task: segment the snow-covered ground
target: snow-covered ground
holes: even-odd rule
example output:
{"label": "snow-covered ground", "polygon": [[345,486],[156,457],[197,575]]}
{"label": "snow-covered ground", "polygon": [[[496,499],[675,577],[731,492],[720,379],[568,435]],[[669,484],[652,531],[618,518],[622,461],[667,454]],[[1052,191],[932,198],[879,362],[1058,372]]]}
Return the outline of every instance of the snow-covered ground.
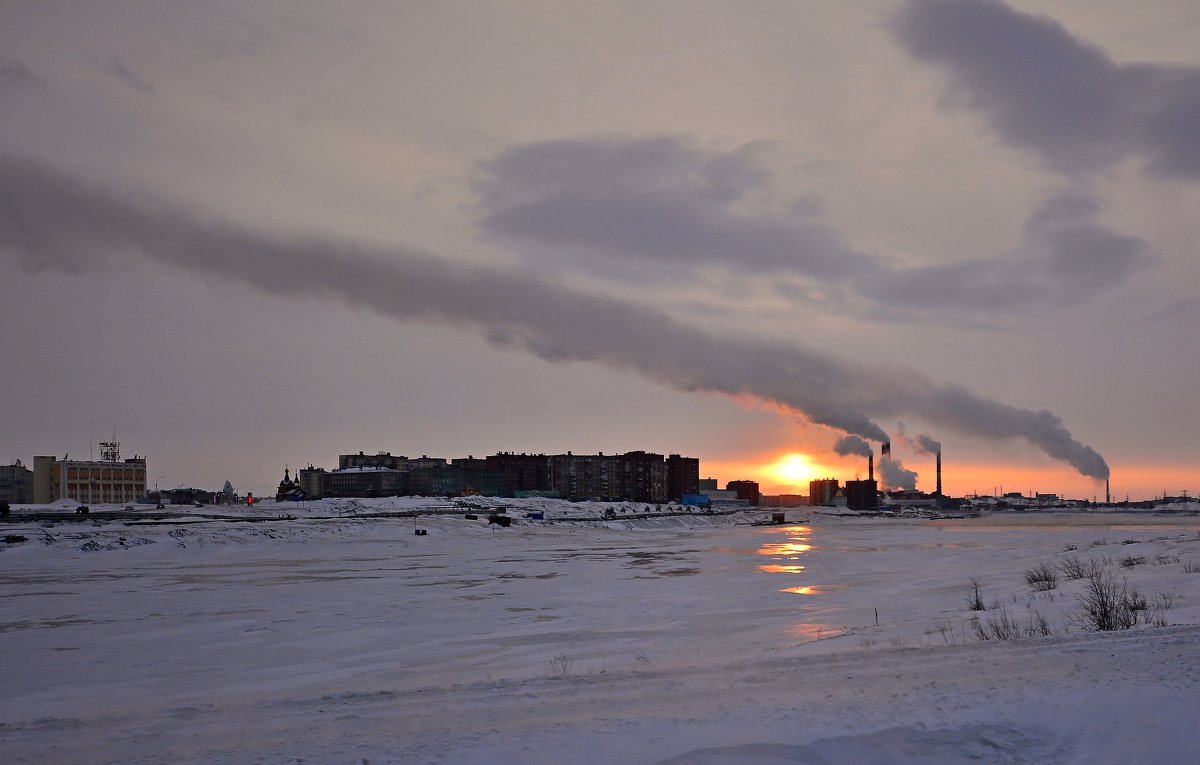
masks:
{"label": "snow-covered ground", "polygon": [[[0,761],[7,763],[919,763],[1191,763],[1200,760],[1200,686],[1200,517],[1181,515],[1014,514],[936,521],[833,517],[792,509],[784,526],[747,526],[768,513],[687,516],[653,506],[609,506],[541,500],[507,501],[512,527],[488,526],[485,500],[475,521],[458,511],[414,518],[370,517],[431,503],[417,500],[337,501],[239,509],[193,508],[190,513],[292,518],[256,523],[179,515],[151,522],[78,517],[50,524],[34,518],[40,508],[17,508],[0,533],[27,537],[0,545]],[[1024,574],[1042,563],[1059,572],[1067,562],[1096,563],[1146,597],[1141,625],[1103,634],[1079,626],[1085,581],[1060,577],[1054,590],[1032,591]],[[1006,624],[1037,636],[982,641],[972,622],[986,629]],[[987,610],[967,610],[974,577]]]}

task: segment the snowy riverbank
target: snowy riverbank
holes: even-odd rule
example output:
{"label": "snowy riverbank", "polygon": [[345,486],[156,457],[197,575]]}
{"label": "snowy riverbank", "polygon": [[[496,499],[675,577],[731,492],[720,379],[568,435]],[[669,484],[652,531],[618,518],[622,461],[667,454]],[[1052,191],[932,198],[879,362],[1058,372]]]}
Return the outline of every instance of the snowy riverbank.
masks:
{"label": "snowy riverbank", "polygon": [[[5,609],[0,621],[0,654],[5,657],[5,692],[0,700],[0,754],[6,762],[150,763],[623,762],[965,762],[1191,762],[1199,749],[1195,666],[1200,655],[1200,518],[1159,516],[1011,515],[933,522],[828,517],[788,511],[801,525],[746,527],[764,514],[570,521],[555,501],[540,500],[544,522],[523,518],[533,507],[509,509],[515,525],[501,529],[459,514],[413,518],[366,518],[376,506],[289,507],[296,520],[235,523],[178,518],[178,522],[10,521],[3,532],[27,538],[0,548]],[[1085,581],[1061,577],[1052,591],[1032,592],[1024,574],[1043,563],[1057,570],[1072,560],[1102,566],[1147,598],[1145,622],[1130,630],[1097,634],[1079,626]],[[1003,619],[1024,627],[1044,623],[1049,634],[1009,641],[980,641],[975,627]],[[984,612],[966,609],[972,576],[980,582]]]}

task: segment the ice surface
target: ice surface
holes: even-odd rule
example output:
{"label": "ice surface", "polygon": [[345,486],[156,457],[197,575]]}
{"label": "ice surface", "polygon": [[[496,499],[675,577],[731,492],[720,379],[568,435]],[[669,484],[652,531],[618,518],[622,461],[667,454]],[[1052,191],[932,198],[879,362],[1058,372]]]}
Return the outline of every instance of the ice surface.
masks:
{"label": "ice surface", "polygon": [[[253,523],[182,515],[150,523],[76,518],[47,525],[21,507],[4,531],[29,540],[0,546],[0,654],[4,659],[0,720],[0,759],[7,763],[299,762],[322,763],[777,763],[1057,763],[1194,762],[1200,747],[1195,669],[1200,649],[1200,520],[1192,516],[1024,514],[936,522],[831,517],[790,510],[785,527],[743,525],[763,515],[683,516],[652,505],[612,505],[617,520],[597,520],[608,507],[543,500],[474,500],[483,517],[467,521],[461,509],[436,516],[371,517],[446,501],[405,498],[187,510],[214,515],[293,518]],[[1116,633],[1087,633],[1076,624],[1083,581],[1062,581],[1050,592],[1031,592],[1023,574],[1040,563],[1057,565],[1068,557],[1103,563],[1161,608],[1159,622]],[[1002,615],[1022,626],[1044,617],[1053,635],[981,642],[970,624]],[[969,578],[978,577],[987,611],[966,610]],[[512,527],[487,526],[486,511],[506,503]],[[533,508],[547,513],[546,522],[523,518]]]}

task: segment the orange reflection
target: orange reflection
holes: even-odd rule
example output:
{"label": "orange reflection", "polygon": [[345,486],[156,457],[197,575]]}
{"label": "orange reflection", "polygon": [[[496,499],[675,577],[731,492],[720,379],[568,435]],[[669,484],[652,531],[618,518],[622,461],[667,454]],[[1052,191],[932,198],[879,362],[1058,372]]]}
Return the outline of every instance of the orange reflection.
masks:
{"label": "orange reflection", "polygon": [[802,639],[803,642],[811,642],[831,638],[839,637],[845,633],[844,629],[825,624],[818,624],[800,623],[791,628],[790,632],[794,635]]}
{"label": "orange reflection", "polygon": [[806,568],[802,565],[791,565],[767,564],[758,566],[758,570],[768,573],[792,573],[797,574],[802,572]]}
{"label": "orange reflection", "polygon": [[772,540],[764,542],[761,547],[755,550],[756,554],[770,557],[775,562],[758,566],[758,570],[768,573],[800,574],[806,567],[793,561],[798,561],[800,555],[812,549],[812,545],[808,543],[810,528],[803,526],[795,526],[770,532],[773,538],[781,532],[787,536],[779,541]]}
{"label": "orange reflection", "polygon": [[845,589],[844,585],[810,585],[808,586],[801,586],[781,589],[780,592],[803,595],[820,595],[839,590]]}

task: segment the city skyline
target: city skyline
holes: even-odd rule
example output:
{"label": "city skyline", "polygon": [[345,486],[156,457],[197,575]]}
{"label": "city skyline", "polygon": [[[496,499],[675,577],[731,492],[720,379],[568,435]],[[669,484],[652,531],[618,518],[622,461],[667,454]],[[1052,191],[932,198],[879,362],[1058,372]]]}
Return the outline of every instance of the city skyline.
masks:
{"label": "city skyline", "polygon": [[[727,483],[748,480],[758,483],[764,495],[806,494],[811,481],[819,479],[856,480],[868,478],[869,465],[857,456],[842,457],[840,462],[821,462],[806,454],[792,453],[724,462],[700,462],[700,479],[715,480],[722,489]],[[1064,490],[1060,484],[1062,472],[1055,468],[1027,469],[1020,474],[1017,482],[1004,483],[1012,475],[989,464],[957,464],[944,478],[944,495],[953,497],[998,496],[1014,492],[1030,497],[1046,492],[1067,499],[1103,502],[1106,491],[1111,490],[1111,502],[1156,500],[1163,497],[1196,495],[1195,490],[1164,485],[1158,491],[1146,494],[1131,493],[1121,484],[1099,487],[1090,494]],[[154,477],[152,468],[146,475],[146,492],[174,488],[219,491],[223,480],[212,484],[184,479],[178,480],[183,474],[161,467],[169,472]],[[433,455],[415,451],[408,455],[391,453],[387,450],[358,450],[357,455],[369,463],[377,456],[398,459],[449,461],[480,458],[476,453]],[[908,464],[928,479],[915,481],[915,489],[933,494],[936,455],[916,449],[920,456]],[[282,471],[291,471],[294,479],[304,467],[332,470],[356,453],[344,453],[327,460],[313,460],[283,464]],[[277,475],[260,485],[231,485],[240,494],[271,496],[278,481]],[[1161,467],[1146,470],[1134,480],[1146,485],[1163,477]],[[888,483],[881,474],[876,474],[880,491],[896,491],[914,487]],[[548,457],[556,456],[547,452],[502,450],[493,454]],[[556,453],[560,455],[606,455],[604,451],[588,452],[577,448]],[[92,443],[86,457],[76,452],[74,459],[101,462]],[[12,458],[8,461],[32,471],[33,459]],[[606,454],[619,457],[623,452],[619,450]],[[137,454],[134,459],[146,461],[145,455]],[[100,445],[120,447],[119,442]],[[71,452],[66,452],[61,459],[71,458]],[[656,452],[633,449],[626,452]]]}
{"label": "city skyline", "polygon": [[1197,490],[1195,381],[1200,185],[1199,10],[1185,2],[1120,3],[914,0],[741,8],[717,2],[567,6],[539,3],[306,6],[275,2],[183,4],[12,2],[0,9],[0,283],[6,380],[0,454],[29,463],[36,454],[76,454],[112,432],[169,483],[270,489],[283,469],[362,449],[435,454],[637,450],[695,455],[720,480],[758,479],[766,491],[864,471],[848,437],[893,448],[894,473],[932,490],[932,458],[922,439],[944,444],[946,493],[1031,490],[1100,498],[1110,471],[1114,500]]}

